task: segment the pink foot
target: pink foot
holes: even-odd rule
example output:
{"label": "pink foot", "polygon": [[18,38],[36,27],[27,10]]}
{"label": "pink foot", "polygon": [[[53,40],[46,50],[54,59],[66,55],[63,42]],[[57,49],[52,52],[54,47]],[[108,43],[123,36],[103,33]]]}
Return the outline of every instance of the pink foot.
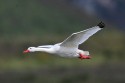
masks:
{"label": "pink foot", "polygon": [[83,59],[91,59],[91,57],[87,55],[78,54],[81,55],[78,57],[82,60]]}

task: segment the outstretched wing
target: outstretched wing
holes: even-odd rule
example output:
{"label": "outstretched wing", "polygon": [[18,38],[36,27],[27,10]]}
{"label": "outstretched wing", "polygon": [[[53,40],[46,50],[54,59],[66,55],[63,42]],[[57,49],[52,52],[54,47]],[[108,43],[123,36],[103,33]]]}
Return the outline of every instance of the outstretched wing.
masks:
{"label": "outstretched wing", "polygon": [[61,43],[61,46],[70,47],[74,48],[73,47],[75,48],[79,46],[78,45],[83,43],[84,42],[91,36],[103,28],[101,26],[101,28],[98,26],[96,26],[91,28],[78,32],[74,33]]}

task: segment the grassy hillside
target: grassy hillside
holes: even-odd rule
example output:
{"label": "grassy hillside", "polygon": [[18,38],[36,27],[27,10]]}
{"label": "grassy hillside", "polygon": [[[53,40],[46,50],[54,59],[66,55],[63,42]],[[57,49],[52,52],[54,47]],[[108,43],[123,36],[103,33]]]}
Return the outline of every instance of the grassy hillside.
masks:
{"label": "grassy hillside", "polygon": [[[5,1],[1,0],[0,3],[0,17],[1,15],[0,22],[0,74],[0,83],[16,82],[21,83],[21,82],[26,83],[38,83],[40,82],[49,83],[53,81],[55,83],[81,83],[85,82],[88,83],[93,81],[99,83],[104,81],[108,82],[114,82],[114,83],[119,81],[124,83],[121,77],[125,77],[124,75],[122,76],[118,69],[125,69],[123,64],[125,57],[125,51],[124,53],[125,46],[124,42],[125,42],[124,34],[118,30],[112,28],[107,25],[105,29],[101,31],[91,38],[86,42],[80,46],[80,49],[89,50],[92,57],[92,60],[84,60],[82,61],[76,58],[72,59],[61,58],[56,56],[45,53],[41,53],[39,52],[35,53],[23,54],[22,52],[30,46],[36,46],[46,44],[54,44],[63,41],[67,37],[73,32],[76,32],[96,25],[100,20],[94,19],[77,10],[67,6],[66,4],[61,5],[53,0],[53,3],[49,3],[49,0],[23,0],[25,1],[17,0]],[[115,76],[110,79],[108,72],[113,71],[111,70],[115,70],[111,74],[119,75],[115,77]],[[100,74],[100,71],[105,71],[106,73]],[[105,67],[106,71],[102,69]],[[100,78],[100,80],[97,79]],[[117,71],[119,72],[114,72]]]}

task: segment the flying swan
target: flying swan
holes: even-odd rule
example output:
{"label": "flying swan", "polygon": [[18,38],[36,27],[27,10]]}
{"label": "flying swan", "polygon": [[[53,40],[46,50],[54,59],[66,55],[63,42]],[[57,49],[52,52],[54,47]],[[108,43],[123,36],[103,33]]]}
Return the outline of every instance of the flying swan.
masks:
{"label": "flying swan", "polygon": [[63,41],[63,42],[52,45],[46,45],[35,47],[30,47],[22,53],[26,53],[39,51],[44,52],[46,52],[51,54],[55,54],[62,57],[76,57],[82,59],[89,59],[91,58],[89,54],[89,51],[85,51],[78,49],[78,46],[84,42],[91,36],[97,32],[105,27],[105,24],[102,22],[101,21],[98,25],[88,29],[78,32],[74,33],[68,37],[68,38]]}

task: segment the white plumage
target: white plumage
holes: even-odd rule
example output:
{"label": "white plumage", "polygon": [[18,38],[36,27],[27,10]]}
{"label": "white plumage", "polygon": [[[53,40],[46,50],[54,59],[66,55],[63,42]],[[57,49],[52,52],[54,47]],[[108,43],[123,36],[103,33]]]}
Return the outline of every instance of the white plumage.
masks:
{"label": "white plumage", "polygon": [[46,45],[35,47],[29,47],[26,51],[25,49],[24,53],[31,52],[40,51],[49,53],[58,55],[62,57],[79,57],[81,59],[88,59],[90,58],[89,53],[88,51],[85,51],[78,49],[78,46],[83,43],[91,36],[100,30],[104,28],[105,24],[101,22],[96,26],[79,32],[74,33],[67,38],[67,39],[60,43],[53,45]]}

